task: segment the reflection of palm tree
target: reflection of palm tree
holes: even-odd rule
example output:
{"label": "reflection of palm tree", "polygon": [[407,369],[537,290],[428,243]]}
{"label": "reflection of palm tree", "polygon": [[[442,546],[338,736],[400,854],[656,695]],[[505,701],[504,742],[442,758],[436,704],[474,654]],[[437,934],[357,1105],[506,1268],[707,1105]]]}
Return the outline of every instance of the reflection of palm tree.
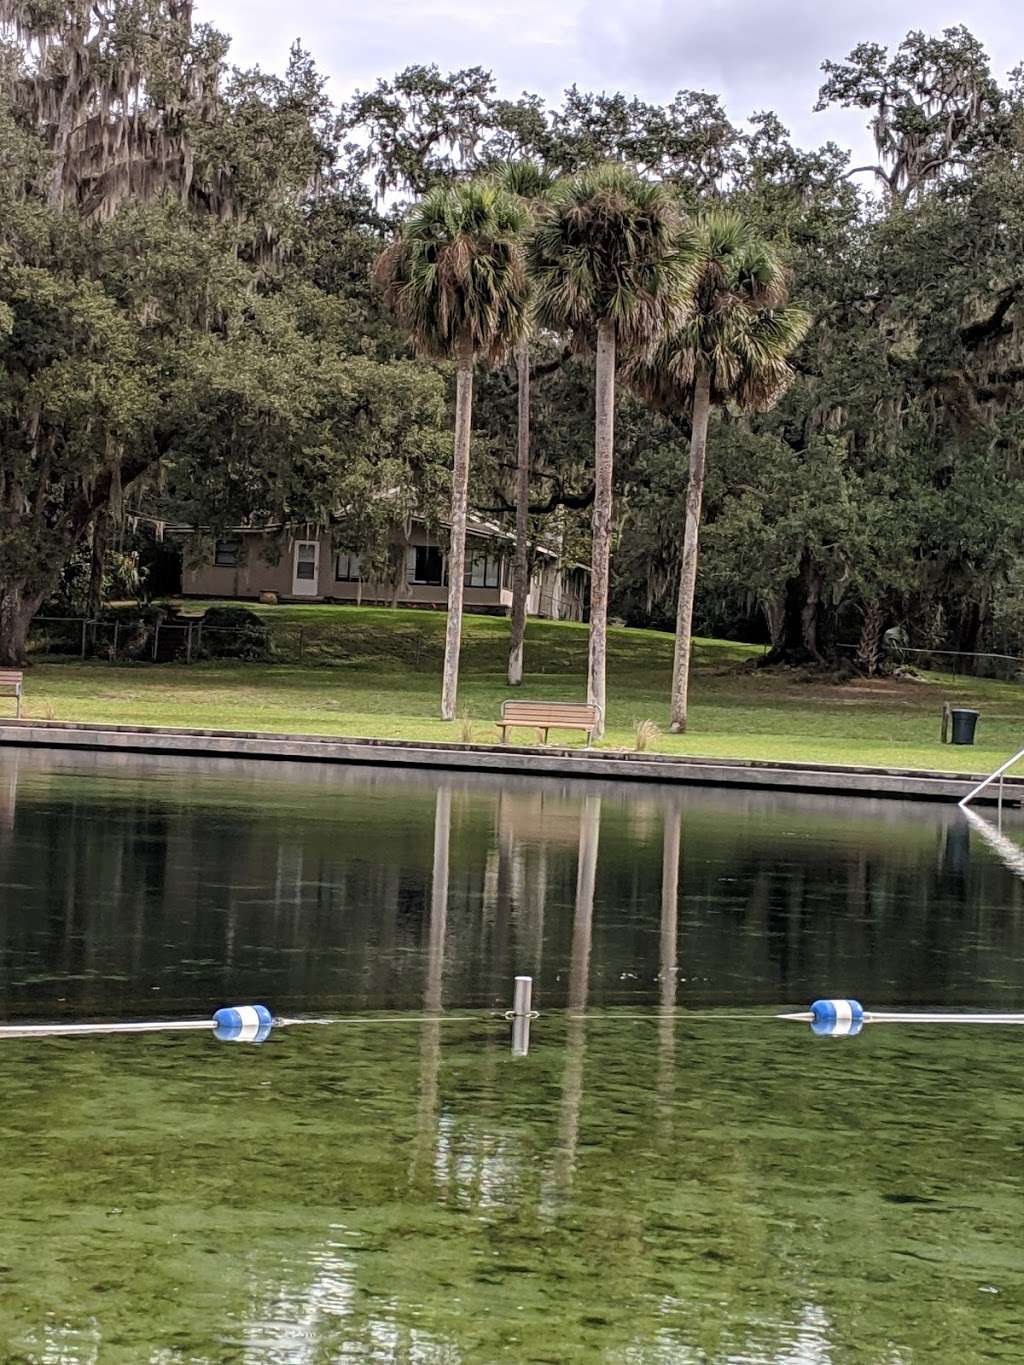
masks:
{"label": "reflection of palm tree", "polygon": [[413,1161],[412,1182],[417,1185],[423,1182],[432,1169],[439,1085],[441,1011],[443,998],[443,976],[448,903],[451,819],[451,787],[442,785],[436,792],[434,842],[426,973],[424,987],[424,1007],[427,1017],[424,1022],[421,1043],[420,1095],[416,1142]]}
{"label": "reflection of palm tree", "polygon": [[514,850],[513,827],[506,815],[504,793],[500,793],[496,805],[496,828],[495,833],[497,857],[494,902],[494,937],[491,961],[494,978],[499,987],[504,990],[512,973],[510,969],[513,944],[516,937],[514,930],[515,903],[513,886],[514,876],[513,864]]}
{"label": "reflection of palm tree", "polygon": [[548,877],[547,844],[542,842],[537,850],[534,872],[532,895],[529,899],[530,937],[528,956],[534,976],[540,978],[543,955],[544,930]]}
{"label": "reflection of palm tree", "polygon": [[576,901],[571,953],[568,1004],[570,1014],[584,1011],[587,1003],[592,923],[601,812],[601,797],[586,797],[581,812]]}
{"label": "reflection of palm tree", "polygon": [[565,1066],[560,1117],[558,1156],[555,1167],[555,1184],[566,1192],[571,1185],[576,1158],[585,1056],[585,1021],[581,1016],[587,1005],[593,913],[601,813],[601,797],[586,797],[581,812],[577,886],[569,981]]}
{"label": "reflection of palm tree", "polygon": [[17,797],[19,755],[15,752],[4,755],[3,771],[0,777],[0,831],[13,831],[14,825]]}
{"label": "reflection of palm tree", "polygon": [[670,1122],[672,1096],[675,1071],[675,1011],[677,991],[677,940],[681,831],[682,820],[680,806],[675,800],[664,811],[661,919],[659,954],[660,976],[659,1063],[657,1087],[660,1122]]}

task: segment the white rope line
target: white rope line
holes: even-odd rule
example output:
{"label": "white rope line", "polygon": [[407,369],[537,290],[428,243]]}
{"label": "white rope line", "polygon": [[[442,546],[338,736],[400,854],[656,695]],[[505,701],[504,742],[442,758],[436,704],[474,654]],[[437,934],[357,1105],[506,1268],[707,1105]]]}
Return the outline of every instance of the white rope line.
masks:
{"label": "white rope line", "polygon": [[[652,1005],[644,1014],[613,1009],[582,1013],[546,1011],[548,1019],[563,1015],[569,1021],[602,1024],[632,1021],[655,1023],[667,1019],[692,1023],[762,1022],[769,1020],[812,1022],[815,1016],[808,1011],[779,1014],[768,1012],[726,1013],[714,1010],[696,1011]],[[215,1020],[179,1020],[170,1021],[16,1024],[0,1026],[0,1039],[63,1037],[118,1034],[137,1034],[177,1031],[213,1031],[217,1026]],[[282,1017],[273,1019],[273,1028],[312,1025],[391,1026],[437,1024],[464,1024],[513,1020],[512,1012],[489,1011],[478,1014],[416,1014],[397,1016],[350,1016]],[[883,1023],[1024,1026],[1024,1012],[998,1012],[864,1011],[862,1023]],[[541,1017],[538,1011],[531,1011],[528,1017],[531,1021]]]}
{"label": "white rope line", "polygon": [[0,1025],[0,1038],[71,1036],[122,1033],[139,1033],[171,1031],[204,1030],[211,1031],[216,1027],[215,1021],[211,1020],[130,1022],[120,1023],[68,1023]]}
{"label": "white rope line", "polygon": [[[217,1026],[215,1019],[202,1020],[137,1021],[127,1022],[53,1023],[0,1025],[0,1040],[22,1038],[152,1033],[174,1031],[214,1031]],[[504,1018],[499,1012],[479,1015],[459,1014],[436,1015],[423,1013],[414,1015],[379,1017],[342,1016],[320,1017],[274,1017],[273,1028],[309,1025],[391,1025],[436,1023],[463,1023],[478,1022],[483,1018]]]}

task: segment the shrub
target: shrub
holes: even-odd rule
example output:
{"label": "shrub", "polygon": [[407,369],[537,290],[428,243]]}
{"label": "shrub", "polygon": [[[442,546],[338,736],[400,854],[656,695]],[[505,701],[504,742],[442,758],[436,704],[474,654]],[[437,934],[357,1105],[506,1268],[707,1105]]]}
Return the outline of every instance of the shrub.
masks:
{"label": "shrub", "polygon": [[201,656],[207,658],[233,658],[254,661],[268,661],[272,653],[269,627],[259,616],[242,606],[210,607],[202,618],[202,635]]}

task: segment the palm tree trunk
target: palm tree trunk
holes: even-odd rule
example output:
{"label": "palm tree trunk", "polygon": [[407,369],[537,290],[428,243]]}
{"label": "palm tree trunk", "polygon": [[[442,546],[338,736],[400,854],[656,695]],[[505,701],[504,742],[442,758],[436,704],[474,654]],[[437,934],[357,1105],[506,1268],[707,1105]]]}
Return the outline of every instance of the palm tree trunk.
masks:
{"label": "palm tree trunk", "polygon": [[517,347],[518,393],[516,503],[516,539],[513,565],[512,604],[508,680],[510,686],[521,686],[523,671],[523,655],[529,585],[528,522],[530,438],[530,351],[528,338],[524,337]]}
{"label": "palm tree trunk", "polygon": [[466,527],[467,522],[474,353],[471,335],[467,334],[460,339],[457,366],[456,406],[449,551],[448,560],[449,591],[442,693],[441,716],[443,720],[455,720],[456,714],[464,587]]}
{"label": "palm tree trunk", "polygon": [[882,650],[882,633],[884,622],[883,604],[876,600],[870,602],[865,606],[859,643],[855,658],[855,666],[869,677],[878,673]]}
{"label": "palm tree trunk", "polygon": [[595,385],[596,394],[595,437],[595,494],[592,522],[592,569],[591,573],[588,700],[600,708],[598,726],[594,732],[595,739],[603,737],[606,719],[606,669],[614,432],[616,338],[613,323],[604,319],[598,326]]}
{"label": "palm tree trunk", "polygon": [[670,731],[683,734],[687,727],[688,691],[692,638],[692,622],[698,559],[698,544],[706,461],[706,445],[710,408],[710,375],[701,367],[696,376],[692,413],[690,457],[678,604],[672,686]]}

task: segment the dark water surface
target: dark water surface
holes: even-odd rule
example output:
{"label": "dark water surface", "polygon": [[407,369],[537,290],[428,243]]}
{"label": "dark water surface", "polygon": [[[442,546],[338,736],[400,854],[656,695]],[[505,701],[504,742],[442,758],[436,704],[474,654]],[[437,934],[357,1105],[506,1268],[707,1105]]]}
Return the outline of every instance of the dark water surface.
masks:
{"label": "dark water surface", "polygon": [[[204,1017],[220,1004],[264,1000],[280,1013],[357,1015],[359,1022],[280,1029],[261,1047],[220,1044],[206,1033],[0,1041],[0,1361],[47,1365],[398,1362],[776,1362],[780,1365],[1024,1361],[1024,1029],[870,1025],[859,1038],[827,1042],[769,1016],[825,993],[858,995],[868,1005],[1024,1010],[1024,884],[985,835],[947,807],[366,770],[8,752],[0,753],[0,1015],[5,1021]],[[515,972],[532,973],[538,1009],[528,1057],[512,1058],[504,1020]]]}

